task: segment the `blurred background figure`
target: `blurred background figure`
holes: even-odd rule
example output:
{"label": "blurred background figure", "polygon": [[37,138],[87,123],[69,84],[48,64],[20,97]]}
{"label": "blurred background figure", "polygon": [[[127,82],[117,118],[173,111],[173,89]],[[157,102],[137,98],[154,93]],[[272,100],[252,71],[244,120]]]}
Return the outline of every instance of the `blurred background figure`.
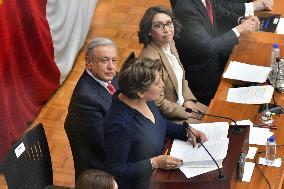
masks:
{"label": "blurred background figure", "polygon": [[118,187],[113,175],[101,170],[92,170],[93,169],[85,171],[79,176],[79,177],[76,182],[75,189],[118,189]]}

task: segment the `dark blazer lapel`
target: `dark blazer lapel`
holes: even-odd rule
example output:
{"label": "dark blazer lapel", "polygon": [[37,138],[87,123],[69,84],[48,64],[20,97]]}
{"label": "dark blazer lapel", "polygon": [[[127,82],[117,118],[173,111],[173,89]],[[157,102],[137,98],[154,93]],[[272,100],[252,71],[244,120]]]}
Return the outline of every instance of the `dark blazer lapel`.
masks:
{"label": "dark blazer lapel", "polygon": [[101,99],[96,100],[101,103],[101,105],[106,109],[104,110],[108,110],[112,100],[112,96],[109,93],[104,87],[85,71],[84,72],[84,73],[88,82],[92,87],[97,94],[97,97]]}
{"label": "dark blazer lapel", "polygon": [[202,2],[201,0],[193,0],[195,5],[196,5],[200,13],[204,16],[209,18],[206,8]]}
{"label": "dark blazer lapel", "polygon": [[178,85],[176,76],[169,61],[168,60],[168,59],[163,51],[161,47],[152,42],[150,45],[159,53],[160,57],[160,58],[166,69],[169,75],[170,79],[172,82],[176,92],[178,95]]}
{"label": "dark blazer lapel", "polygon": [[217,22],[216,17],[217,19],[216,12],[215,10],[217,9],[216,5],[217,7],[216,3],[218,3],[216,1],[212,2],[212,0],[210,0],[212,9],[213,17],[214,24],[214,28],[215,28],[217,24],[216,25]]}
{"label": "dark blazer lapel", "polygon": [[110,106],[112,101],[112,97],[107,90],[98,90],[98,96],[102,98],[100,100],[103,107],[107,112]]}
{"label": "dark blazer lapel", "polygon": [[[199,11],[206,19],[208,22],[210,26],[214,27],[214,25],[212,25],[210,19],[206,8],[202,2],[201,0],[193,0]],[[216,20],[215,19],[216,15],[215,17],[215,10],[214,12],[212,1],[211,4],[214,20],[214,24]]]}

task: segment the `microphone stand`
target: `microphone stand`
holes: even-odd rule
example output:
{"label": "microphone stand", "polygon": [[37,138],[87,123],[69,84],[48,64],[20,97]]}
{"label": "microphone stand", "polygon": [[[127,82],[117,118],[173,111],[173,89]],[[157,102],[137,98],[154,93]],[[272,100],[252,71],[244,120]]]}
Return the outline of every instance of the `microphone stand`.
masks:
{"label": "microphone stand", "polygon": [[225,176],[223,175],[219,166],[215,159],[203,144],[200,140],[194,133],[195,132],[191,131],[190,126],[186,121],[182,123],[184,124],[183,125],[187,127],[187,131],[189,131],[193,134],[196,139],[198,143],[200,143],[202,147],[203,147],[214,162],[216,165],[218,169],[219,174],[218,176],[218,180],[224,180],[225,178]]}
{"label": "microphone stand", "polygon": [[228,117],[220,116],[209,114],[204,113],[200,111],[196,111],[198,112],[192,110],[191,108],[186,108],[186,111],[189,113],[195,113],[199,115],[203,115],[204,117],[204,115],[218,118],[227,119],[233,122],[234,123],[233,130],[233,132],[232,130],[233,134],[239,134],[243,132],[243,128],[238,127],[238,126],[236,122],[236,121],[231,118]]}

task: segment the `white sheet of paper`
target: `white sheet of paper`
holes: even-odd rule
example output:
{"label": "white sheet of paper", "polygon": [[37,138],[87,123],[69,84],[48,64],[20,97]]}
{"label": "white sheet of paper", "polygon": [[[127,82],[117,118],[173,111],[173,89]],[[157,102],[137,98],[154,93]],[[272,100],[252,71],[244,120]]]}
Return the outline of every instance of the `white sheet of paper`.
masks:
{"label": "white sheet of paper", "polygon": [[242,181],[249,182],[250,182],[253,172],[255,165],[255,163],[249,162],[245,162],[244,168],[244,172],[243,176]]}
{"label": "white sheet of paper", "polygon": [[[184,165],[183,163],[182,167],[213,167],[217,166],[215,164],[209,155],[203,147],[201,146],[198,148],[193,148],[192,144],[188,141],[186,142],[179,140],[175,139],[172,146],[171,152],[171,156],[178,158],[183,160]],[[222,161],[226,156],[228,147],[229,139],[227,138],[225,139],[220,139],[217,141],[211,141],[209,140],[202,144],[204,144],[204,145],[212,155],[218,163],[220,166]]]}
{"label": "white sheet of paper", "polygon": [[279,158],[275,159],[274,163],[270,165],[269,163],[268,165],[265,159],[265,158],[260,157],[259,160],[259,164],[270,166],[276,167],[280,167],[282,162],[281,159],[282,158]]}
{"label": "white sheet of paper", "polygon": [[241,120],[236,122],[238,123],[236,124],[241,125],[246,125],[253,126],[253,123],[249,120]]}
{"label": "white sheet of paper", "polygon": [[[193,148],[192,144],[188,141],[186,142],[178,140],[174,140],[171,151],[171,156],[173,156],[182,159],[184,163],[179,169],[184,173],[187,178],[193,177],[217,169],[217,167],[213,161],[203,147],[201,146],[198,148]],[[204,144],[216,160],[220,168],[222,167],[222,163],[227,154],[229,139],[227,138],[229,126],[227,122],[218,122],[214,123],[208,123],[194,124],[190,124],[193,128],[197,129],[203,132],[207,135],[209,140],[206,142]]]}
{"label": "white sheet of paper", "polygon": [[212,123],[206,123],[194,124],[190,124],[190,126],[197,130],[202,131],[207,137],[209,141],[217,140],[221,138],[227,138],[229,126],[228,122],[216,122]]}
{"label": "white sheet of paper", "polygon": [[268,128],[263,128],[253,127],[253,123],[249,120],[240,120],[242,121],[237,121],[237,124],[240,125],[249,125],[250,127],[249,140],[249,144],[266,145],[267,138],[268,138],[274,134],[275,133],[271,132]]}
{"label": "white sheet of paper", "polygon": [[266,145],[267,138],[271,137],[274,133],[272,132],[267,128],[259,128],[251,126],[250,129],[249,140],[249,144]]}
{"label": "white sheet of paper", "polygon": [[280,18],[280,20],[276,29],[276,33],[279,34],[284,34],[284,18]]}
{"label": "white sheet of paper", "polygon": [[252,82],[264,83],[267,79],[268,75],[271,70],[271,68],[270,67],[266,67],[254,65],[250,65],[248,64],[242,63],[235,61],[231,61],[227,69],[223,75],[224,78],[239,80],[245,81]]}
{"label": "white sheet of paper", "polygon": [[258,148],[256,147],[249,147],[249,148],[246,158],[250,159],[254,159],[256,153]]}
{"label": "white sheet of paper", "polygon": [[189,178],[199,175],[212,171],[217,169],[217,167],[213,168],[193,168],[185,167],[181,167],[180,169],[184,174],[187,178]]}
{"label": "white sheet of paper", "polygon": [[228,92],[227,101],[230,102],[246,104],[261,104],[268,103],[271,101],[274,90],[274,87],[270,85],[265,85],[263,86],[256,86],[246,87],[234,88],[230,88]]}

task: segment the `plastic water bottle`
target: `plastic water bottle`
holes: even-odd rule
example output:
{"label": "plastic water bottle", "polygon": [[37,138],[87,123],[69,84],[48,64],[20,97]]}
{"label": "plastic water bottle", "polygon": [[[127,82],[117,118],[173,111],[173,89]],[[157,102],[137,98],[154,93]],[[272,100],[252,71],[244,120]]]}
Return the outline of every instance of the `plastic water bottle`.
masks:
{"label": "plastic water bottle", "polygon": [[266,153],[265,160],[266,158],[266,163],[269,165],[273,164],[274,161],[276,157],[276,145],[275,138],[276,137],[272,136],[271,137],[267,139],[266,146]]}
{"label": "plastic water bottle", "polygon": [[276,42],[273,46],[271,53],[271,63],[270,67],[273,68],[273,67],[276,62],[276,58],[279,57],[280,59],[280,51],[279,46]]}

